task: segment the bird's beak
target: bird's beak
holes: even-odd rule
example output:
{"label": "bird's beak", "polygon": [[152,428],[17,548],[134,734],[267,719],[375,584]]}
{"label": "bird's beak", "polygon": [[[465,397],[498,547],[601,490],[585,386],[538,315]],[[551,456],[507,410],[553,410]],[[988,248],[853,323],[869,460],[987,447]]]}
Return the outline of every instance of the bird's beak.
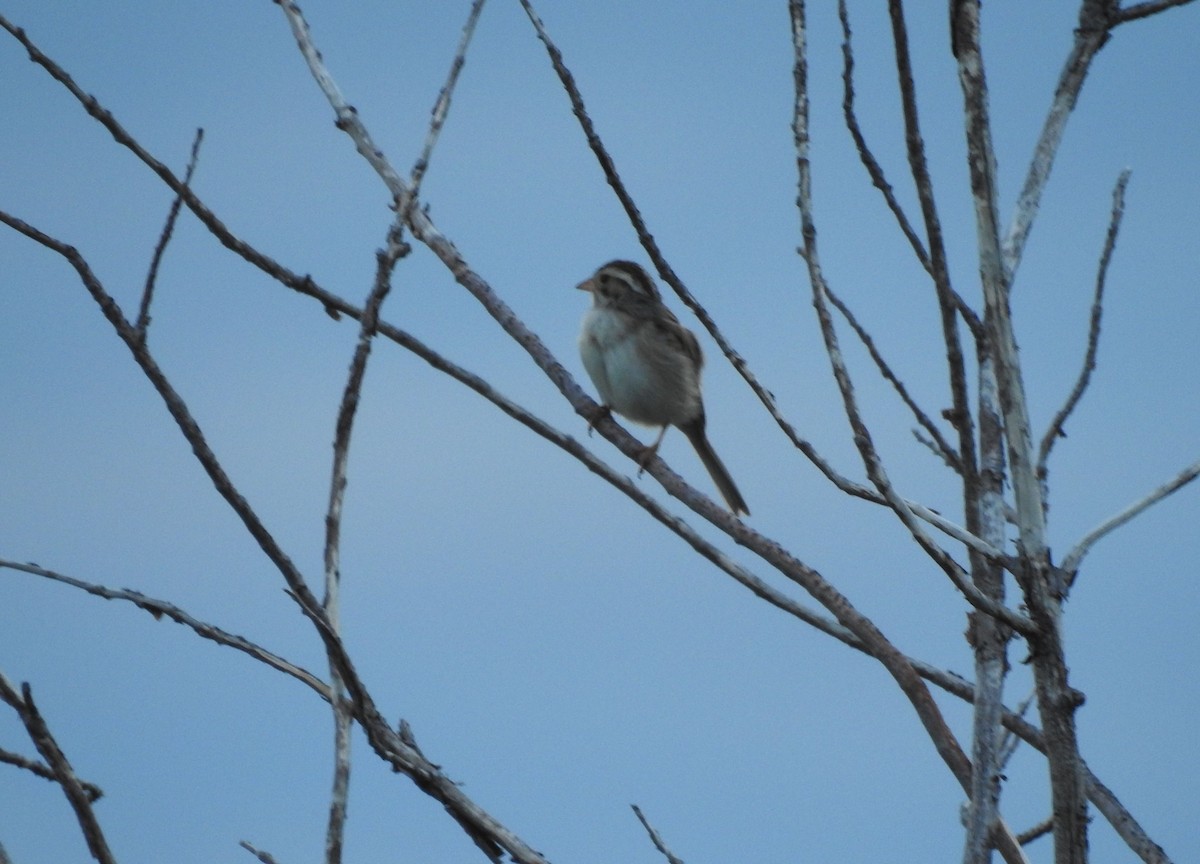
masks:
{"label": "bird's beak", "polygon": [[590,292],[594,292],[594,280],[590,278],[575,286],[579,290]]}

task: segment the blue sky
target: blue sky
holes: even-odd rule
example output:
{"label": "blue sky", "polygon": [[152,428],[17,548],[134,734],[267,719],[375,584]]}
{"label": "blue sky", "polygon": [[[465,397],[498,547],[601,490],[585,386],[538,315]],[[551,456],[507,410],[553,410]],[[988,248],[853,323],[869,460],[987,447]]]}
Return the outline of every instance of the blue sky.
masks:
{"label": "blue sky", "polygon": [[[411,722],[422,748],[484,806],[552,861],[660,861],[627,805],[637,802],[684,861],[955,860],[961,850],[960,790],[880,667],[755,600],[578,464],[396,346],[380,342],[369,366],[351,459],[342,562],[346,640],[384,712]],[[1195,405],[1200,126],[1193,89],[1200,72],[1200,18],[1192,7],[1120,27],[1098,57],[1069,128],[1019,275],[1013,302],[1035,429],[1039,435],[1076,378],[1115,178],[1133,169],[1108,295],[1097,375],[1051,461],[1050,537],[1059,557],[1085,532],[1196,460],[1200,417]],[[846,474],[862,476],[816,329],[798,244],[786,3],[544,1],[537,7],[579,82],[593,119],[665,254],[805,437]],[[207,481],[155,394],[64,262],[7,229],[0,232],[0,556],[160,597],[322,673],[321,647],[274,572]],[[33,691],[79,774],[107,792],[97,811],[122,862],[249,861],[242,838],[288,862],[315,861],[321,847],[330,770],[328,710],[302,686],[139,611],[8,570],[0,571],[0,670]],[[52,4],[15,0],[2,8],[158,157],[182,169],[197,125],[207,133],[194,188],[236,234],[356,304],[366,295],[390,216],[386,191],[338,130],[273,2],[82,4],[66,15]],[[439,227],[581,381],[575,341],[586,300],[572,287],[606,259],[645,258],[587,147],[542,48],[517,3],[487,5],[423,192]],[[240,488],[310,580],[319,578],[333,421],[358,328],[270,281],[225,251],[185,213],[161,270],[149,342]],[[1098,544],[1066,609],[1072,681],[1088,696],[1078,722],[1087,762],[1176,860],[1198,851],[1200,745],[1195,736],[1196,491],[1189,487]],[[754,526],[821,571],[906,652],[967,675],[964,604],[884,512],[841,496],[791,447],[706,338],[709,435],[751,505]],[[0,207],[77,246],[131,316],[171,195],[6,36],[0,46]],[[825,272],[932,415],[948,403],[933,294],[866,177],[840,119],[840,37],[832,3],[810,8],[815,207]],[[412,165],[468,3],[312,3],[303,7],[332,74],[397,168]],[[633,467],[586,425],[425,248],[401,263],[384,314],[629,473]],[[1074,27],[1074,3],[988,3],[983,24],[1006,222]],[[909,4],[924,130],[958,290],[979,305],[959,95],[941,4]],[[479,854],[437,806],[378,764],[357,739],[346,860],[462,861]],[[859,394],[891,475],[904,494],[961,520],[952,478],[910,436],[911,418],[844,334]],[[0,770],[0,840],[15,863],[88,860],[61,794],[49,784],[12,769]],[[911,213],[886,15],[853,3],[862,126]],[[1010,769],[1005,813],[1018,831],[1048,815],[1043,762],[1022,749]],[[661,455],[702,490],[711,486],[682,435],[669,433]],[[1100,817],[1091,829],[1095,860],[1134,860]],[[0,711],[0,748],[32,752],[15,719]],[[1014,645],[1009,704],[1029,692],[1021,645]],[[949,722],[967,744],[969,713],[939,695]],[[735,546],[728,552],[769,580],[772,574]]]}

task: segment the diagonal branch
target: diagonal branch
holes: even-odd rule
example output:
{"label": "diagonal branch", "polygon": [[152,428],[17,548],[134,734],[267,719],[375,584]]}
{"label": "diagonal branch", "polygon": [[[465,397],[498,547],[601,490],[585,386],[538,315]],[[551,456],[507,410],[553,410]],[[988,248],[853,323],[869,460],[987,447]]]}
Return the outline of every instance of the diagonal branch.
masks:
{"label": "diagonal branch", "polygon": [[1103,522],[1082,538],[1063,560],[1062,569],[1066,574],[1070,584],[1074,584],[1080,564],[1093,545],[1106,535],[1135,517],[1153,505],[1189,483],[1200,475],[1200,460],[1183,470],[1168,482],[1159,487],[1143,498]]}
{"label": "diagonal branch", "polygon": [[826,284],[825,293],[831,304],[839,310],[873,359],[882,377],[890,383],[905,405],[909,408],[917,422],[924,428],[931,438],[931,445],[937,455],[959,474],[963,472],[960,457],[926,413],[915,401],[878,350],[869,332],[862,326],[848,306]]}
{"label": "diagonal branch", "polygon": [[448,114],[452,96],[465,61],[467,51],[474,34],[485,0],[473,0],[472,5],[462,31],[459,44],[446,81],[439,93],[431,114],[431,121],[421,153],[414,165],[411,174],[412,198],[414,203],[419,196],[420,187],[430,162],[430,158]]}
{"label": "diagonal branch", "polygon": [[638,805],[635,804],[631,806],[635,814],[647,832],[654,846],[667,860],[668,864],[685,864],[682,860],[673,854],[665,844],[659,833],[649,822]]}
{"label": "diagonal branch", "polygon": [[76,588],[103,599],[129,602],[151,614],[156,620],[165,617],[191,629],[203,638],[240,651],[274,669],[296,679],[310,688],[326,701],[330,699],[328,686],[310,672],[244,638],[197,619],[173,604],[147,596],[139,592],[123,589],[114,589],[88,582],[32,564],[24,564],[0,559],[0,567],[33,574]]}
{"label": "diagonal branch", "polygon": [[[59,782],[53,770],[44,763],[33,760],[16,753],[0,748],[0,762],[20,768],[51,782]],[[80,780],[79,783],[89,802],[93,803],[103,797],[103,791],[94,784]],[[1,859],[0,864],[4,864]]]}
{"label": "diagonal branch", "polygon": [[504,850],[522,864],[544,864],[545,859],[463,793],[438,767],[403,743],[383,718],[357,674],[343,644],[330,625],[326,613],[301,574],[227,476],[189,410],[114,302],[76,249],[1,211],[0,220],[64,257],[70,263],[162,399],[220,495],[226,499],[253,538],[283,576],[290,595],[316,629],[352,697],[355,714],[375,752],[441,804],[492,861],[498,862]]}
{"label": "diagonal branch", "polygon": [[14,709],[34,744],[66,796],[74,812],[91,854],[101,864],[116,864],[116,859],[112,854],[91,805],[91,797],[76,775],[68,759],[61,749],[36,706],[28,683],[22,683],[19,694],[15,686],[0,672],[0,699]]}
{"label": "diagonal branch", "polygon": [[1082,0],[1074,41],[1061,73],[1020,194],[1013,217],[1003,241],[1003,277],[1005,284],[1011,284],[1022,259],[1025,245],[1040,206],[1040,200],[1046,186],[1069,119],[1094,58],[1108,39],[1111,27],[1120,22],[1110,17],[1119,5],[1113,0]]}
{"label": "diagonal branch", "polygon": [[[173,233],[174,228],[183,200],[181,195],[177,194],[169,210],[168,216],[153,254],[147,278],[144,286],[138,315],[135,327],[142,341],[145,341],[150,320],[149,312],[161,260]],[[190,185],[198,160],[199,149],[203,138],[203,128],[196,131],[192,146],[190,158],[182,182],[185,187]]]}
{"label": "diagonal branch", "polygon": [[[367,362],[378,326],[380,308],[391,288],[391,275],[398,260],[410,250],[401,237],[400,215],[389,230],[386,247],[378,252],[375,282],[364,306],[358,339],[336,421],[329,500],[325,522],[324,579],[325,592],[322,607],[332,631],[340,635],[340,534],[351,436]],[[341,864],[349,787],[352,707],[344,702],[344,687],[337,664],[330,659],[330,682],[335,730],[334,743],[334,774],[326,836],[326,864]]]}
{"label": "diagonal branch", "polygon": [[888,5],[904,123],[906,152],[929,243],[931,270],[942,328],[952,406],[947,416],[958,434],[958,448],[964,492],[964,508],[969,529],[978,534],[975,515],[978,510],[978,456],[976,452],[975,431],[970,408],[965,358],[958,330],[959,316],[966,323],[978,344],[985,340],[985,332],[978,316],[959,295],[951,283],[945,243],[919,121],[915,78],[910,55],[908,34],[901,0],[889,0]]}
{"label": "diagonal branch", "polygon": [[893,214],[900,229],[912,247],[914,253],[924,269],[933,277],[933,267],[923,242],[917,235],[902,207],[894,195],[893,190],[864,136],[855,109],[856,94],[854,84],[855,59],[852,44],[852,34],[845,0],[838,0],[838,15],[842,30],[843,82],[843,94],[842,107],[844,120],[860,158],[874,185],[882,194],[889,209]]}
{"label": "diagonal branch", "polygon": [[1044,483],[1047,475],[1047,460],[1056,440],[1065,436],[1064,425],[1084,394],[1096,365],[1107,273],[1110,264],[1124,211],[1125,190],[1130,177],[1130,170],[1126,169],[1120,174],[1113,192],[1113,202],[1110,220],[1102,253],[1100,259],[1091,311],[1086,351],[1081,371],[1070,394],[1049,425],[1040,443],[1037,468],[1038,475]]}
{"label": "diagonal branch", "polygon": [[1154,15],[1169,9],[1189,4],[1194,0],[1149,0],[1118,10],[1114,21],[1113,26]]}

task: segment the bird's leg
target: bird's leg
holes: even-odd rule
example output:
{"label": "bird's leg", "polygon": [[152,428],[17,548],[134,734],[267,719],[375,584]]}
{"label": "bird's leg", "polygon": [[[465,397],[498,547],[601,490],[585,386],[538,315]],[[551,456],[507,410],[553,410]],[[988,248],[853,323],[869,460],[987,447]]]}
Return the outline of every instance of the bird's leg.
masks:
{"label": "bird's leg", "polygon": [[588,422],[587,431],[590,437],[596,424],[603,420],[611,418],[612,413],[610,405],[605,404],[600,404],[588,414]]}
{"label": "bird's leg", "polygon": [[647,466],[655,457],[662,441],[668,426],[664,425],[661,429],[656,439],[653,444],[647,446],[637,461],[639,466],[638,477],[643,474]]}

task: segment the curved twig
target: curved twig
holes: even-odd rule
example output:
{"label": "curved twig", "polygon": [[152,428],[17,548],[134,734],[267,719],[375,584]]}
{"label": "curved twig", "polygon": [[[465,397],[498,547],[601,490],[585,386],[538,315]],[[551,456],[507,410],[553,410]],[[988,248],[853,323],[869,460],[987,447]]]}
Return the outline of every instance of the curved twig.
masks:
{"label": "curved twig", "polygon": [[73,768],[52,734],[34,702],[29,684],[23,682],[19,691],[0,671],[0,699],[15,710],[30,738],[65,794],[79,824],[91,854],[99,864],[116,864],[116,860],[109,848],[102,829],[91,805],[92,798],[76,776]]}
{"label": "curved twig", "polygon": [[92,583],[33,564],[26,564],[0,559],[0,568],[6,568],[39,576],[76,588],[103,599],[129,602],[151,614],[157,620],[164,617],[190,628],[203,638],[242,652],[256,660],[305,684],[324,700],[330,701],[329,686],[307,670],[242,637],[195,618],[175,605],[128,589],[114,589]]}
{"label": "curved twig", "polygon": [[667,860],[669,864],[685,864],[682,860],[673,854],[666,846],[659,833],[649,822],[638,805],[634,804],[631,806],[638,819],[647,832],[654,846]]}
{"label": "curved twig", "polygon": [[1164,498],[1186,485],[1200,475],[1200,460],[1186,468],[1169,481],[1156,489],[1149,494],[1103,522],[1084,536],[1071,550],[1063,560],[1061,568],[1067,575],[1068,585],[1074,583],[1082,560],[1096,542]]}
{"label": "curved twig", "polygon": [[1064,425],[1084,394],[1096,365],[1107,273],[1110,264],[1124,211],[1125,190],[1130,177],[1130,169],[1124,169],[1119,176],[1114,189],[1111,215],[1099,264],[1091,310],[1087,345],[1081,371],[1067,399],[1051,421],[1040,443],[1038,457],[1037,472],[1044,485],[1047,474],[1047,460],[1057,438],[1065,437]]}
{"label": "curved twig", "polygon": [[[149,312],[160,264],[167,245],[171,239],[176,221],[182,205],[182,197],[177,194],[172,203],[165,223],[154,251],[145,283],[135,327],[141,339],[145,341],[150,320]],[[196,131],[191,150],[191,154],[182,181],[184,186],[189,186],[198,162],[199,149],[203,139],[203,128]]]}
{"label": "curved twig", "polygon": [[944,437],[925,411],[912,398],[903,382],[898,378],[880,352],[870,334],[860,323],[852,311],[830,287],[825,285],[825,294],[832,305],[839,310],[868,352],[883,378],[890,383],[895,391],[913,415],[918,424],[929,433],[931,449],[953,470],[961,475],[963,470],[959,455]]}
{"label": "curved twig", "polygon": [[[0,762],[20,768],[51,782],[59,781],[53,770],[44,763],[33,760],[16,753],[0,748]],[[92,783],[80,780],[79,783],[89,802],[93,803],[103,797],[104,793],[99,787]],[[4,861],[0,859],[0,864]]]}

